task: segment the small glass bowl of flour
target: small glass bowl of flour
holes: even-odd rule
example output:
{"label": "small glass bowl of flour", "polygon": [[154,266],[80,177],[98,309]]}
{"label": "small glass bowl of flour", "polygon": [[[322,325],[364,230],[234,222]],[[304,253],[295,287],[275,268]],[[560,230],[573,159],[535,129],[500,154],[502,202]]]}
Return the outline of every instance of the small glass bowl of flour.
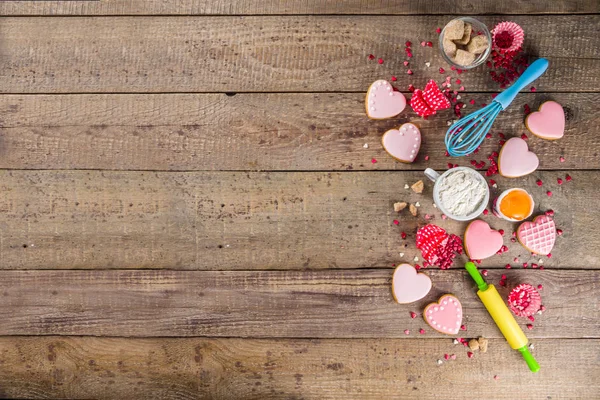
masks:
{"label": "small glass bowl of flour", "polygon": [[483,176],[476,171],[468,167],[457,167],[448,170],[441,175],[435,171],[429,168],[425,170],[425,175],[435,183],[433,191],[433,195],[434,201],[438,208],[448,217],[460,221],[469,221],[479,216],[488,205],[490,195],[488,185]]}

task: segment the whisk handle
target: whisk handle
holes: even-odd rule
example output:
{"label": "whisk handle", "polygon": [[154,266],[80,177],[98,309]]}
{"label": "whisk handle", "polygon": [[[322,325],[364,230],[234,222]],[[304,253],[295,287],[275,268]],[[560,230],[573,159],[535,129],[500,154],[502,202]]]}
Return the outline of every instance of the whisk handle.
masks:
{"label": "whisk handle", "polygon": [[547,69],[549,65],[548,59],[540,58],[533,62],[517,80],[514,84],[496,97],[495,101],[501,104],[504,111],[512,102],[518,93],[542,75]]}

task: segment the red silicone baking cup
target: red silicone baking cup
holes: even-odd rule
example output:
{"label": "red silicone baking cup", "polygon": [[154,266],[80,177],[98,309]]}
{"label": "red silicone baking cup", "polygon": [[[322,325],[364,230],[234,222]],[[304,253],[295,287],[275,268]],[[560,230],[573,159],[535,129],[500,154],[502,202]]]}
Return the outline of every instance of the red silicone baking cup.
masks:
{"label": "red silicone baking cup", "polygon": [[508,303],[511,309],[517,316],[526,317],[533,315],[540,309],[541,303],[541,297],[538,291],[530,284],[520,284],[511,291],[508,296]]}
{"label": "red silicone baking cup", "polygon": [[524,38],[524,31],[517,23],[506,21],[496,25],[492,31],[492,40],[495,48],[503,52],[510,52],[519,50],[523,44]]}

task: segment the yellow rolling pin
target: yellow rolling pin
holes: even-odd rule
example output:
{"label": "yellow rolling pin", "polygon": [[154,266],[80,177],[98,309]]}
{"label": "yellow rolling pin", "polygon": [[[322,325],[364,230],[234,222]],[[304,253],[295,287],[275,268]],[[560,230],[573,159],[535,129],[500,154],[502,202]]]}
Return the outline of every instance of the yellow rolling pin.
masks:
{"label": "yellow rolling pin", "polygon": [[500,330],[511,347],[521,353],[529,368],[533,372],[538,372],[540,368],[538,363],[529,351],[527,346],[528,340],[501,297],[495,287],[487,284],[477,269],[476,265],[471,262],[467,262],[465,267],[479,288],[477,294]]}

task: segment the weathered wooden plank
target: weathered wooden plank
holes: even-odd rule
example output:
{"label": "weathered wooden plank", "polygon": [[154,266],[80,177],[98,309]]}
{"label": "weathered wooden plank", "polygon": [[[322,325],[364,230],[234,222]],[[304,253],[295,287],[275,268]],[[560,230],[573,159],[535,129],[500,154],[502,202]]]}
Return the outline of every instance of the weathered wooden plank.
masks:
{"label": "weathered wooden plank", "polygon": [[[452,345],[449,340],[388,339],[324,340],[165,339],[140,339],[69,337],[46,337],[42,338],[0,337],[0,359],[5,367],[0,369],[0,395],[11,398],[182,399],[202,398],[237,399],[275,399],[279,398],[330,399],[358,398],[363,399],[404,398],[435,399],[480,399],[483,390],[487,399],[535,398],[597,398],[600,394],[598,381],[599,363],[590,358],[587,350],[598,347],[598,340],[536,340],[533,352],[541,364],[541,371],[534,376],[530,375],[519,355],[502,340],[491,340],[488,352],[468,360],[465,348]],[[457,354],[457,359],[438,366],[435,361],[447,353]]]}
{"label": "weathered wooden plank", "polygon": [[[263,173],[212,172],[196,173],[176,173],[92,171],[0,171],[0,269],[138,268],[197,269],[216,270],[358,268],[388,267],[402,260],[411,261],[420,254],[414,247],[414,235],[419,227],[431,222],[462,236],[466,224],[443,219],[431,200],[432,183],[426,181],[424,193],[419,195],[403,187],[425,178],[421,172]],[[518,179],[496,178],[498,189],[492,188],[492,197],[509,187],[522,187],[531,191],[536,201],[536,214],[553,208],[557,225],[566,233],[557,239],[552,259],[542,258],[546,267],[600,269],[599,232],[591,227],[600,219],[598,207],[589,207],[599,198],[600,176],[596,171],[570,172],[574,180],[557,186],[556,177],[565,177],[565,173],[543,171]],[[519,243],[511,243],[510,234],[517,226],[490,215],[481,217],[497,229],[504,229],[509,252],[483,261],[485,267],[502,267],[507,263],[538,262],[541,258],[531,256]],[[395,201],[420,202],[419,217],[414,217],[407,212],[395,213],[392,206]],[[543,179],[543,187],[536,186],[536,179]],[[408,234],[406,241],[401,238],[401,231]],[[554,193],[551,198],[545,194],[549,189]]]}
{"label": "weathered wooden plank", "polygon": [[[438,67],[443,65],[436,42],[433,48],[418,46],[421,40],[436,40],[435,28],[449,21],[447,16],[359,16],[288,17],[261,16],[257,17],[136,17],[102,18],[85,17],[47,18],[30,17],[6,19],[1,28],[3,43],[1,93],[156,92],[281,92],[292,91],[309,92],[364,91],[375,79],[398,74],[399,87],[432,77],[439,78]],[[536,84],[539,91],[575,91],[592,92],[600,90],[600,43],[595,35],[600,25],[600,15],[578,16],[510,16],[482,17],[483,21],[490,25],[509,18],[524,26],[527,34],[526,50],[531,54],[550,58],[551,67]],[[498,87],[483,68],[462,75],[465,87],[473,91],[497,91]],[[406,75],[404,44],[407,39],[415,43],[411,62],[412,76]],[[371,53],[386,60],[382,65],[366,57]]]}
{"label": "weathered wooden plank", "polygon": [[[135,170],[349,170],[446,168],[448,162],[470,165],[470,158],[450,159],[443,156],[445,149],[443,138],[454,112],[447,110],[426,121],[417,117],[409,107],[397,118],[383,121],[369,120],[365,115],[363,94],[297,94],[242,94],[227,96],[223,94],[11,95],[0,96],[1,169],[102,169]],[[518,136],[525,132],[523,105],[528,104],[533,110],[548,99],[558,100],[569,112],[566,136],[559,141],[544,141],[532,135],[529,144],[541,159],[541,169],[600,169],[600,112],[596,106],[600,101],[600,94],[571,93],[550,95],[524,92],[515,103],[498,117],[493,131]],[[387,155],[381,145],[382,132],[409,121],[419,124],[424,138],[420,156],[414,164],[399,163]],[[490,95],[462,93],[462,100],[468,105],[462,112],[469,113],[490,100]],[[493,151],[500,151],[499,137],[494,134],[493,139],[484,141],[479,158],[483,159]],[[559,163],[560,156],[565,156],[565,162]],[[424,155],[430,155],[429,161],[424,161]]]}
{"label": "weathered wooden plank", "polygon": [[514,0],[498,2],[489,0],[476,2],[453,0],[441,2],[433,0],[418,1],[402,0],[383,0],[375,2],[367,0],[347,0],[342,2],[333,0],[297,0],[276,2],[260,0],[237,0],[231,1],[187,0],[169,1],[147,0],[114,0],[110,1],[86,1],[76,2],[54,1],[10,1],[0,3],[0,15],[32,15],[45,16],[68,15],[212,15],[325,14],[396,14],[400,15],[425,14],[518,14],[599,13],[600,9],[597,2],[585,0],[547,2],[539,0],[525,2]]}
{"label": "weathered wooden plank", "polygon": [[[391,296],[391,279],[393,268],[383,270],[293,271],[136,271],[0,271],[0,335],[81,335],[104,336],[202,336],[276,338],[282,337],[305,338],[407,338],[405,328],[420,337],[448,337],[429,328],[421,318],[411,319],[408,311],[419,312],[428,303],[447,293],[454,293],[462,302],[466,331],[456,336],[479,335],[496,338],[502,336],[475,293],[476,287],[464,270],[428,271],[434,284],[433,289],[425,299],[409,305],[398,305]],[[600,284],[600,271],[538,271],[522,270],[490,271],[488,281],[497,283],[503,273],[507,275],[508,287],[499,290],[505,296],[511,288],[522,282],[543,285],[542,298],[547,311],[536,319],[534,330],[526,330],[531,338],[598,338],[597,321],[599,316],[597,291]],[[424,327],[427,333],[423,336],[417,332]],[[521,318],[523,328],[530,320]]]}

